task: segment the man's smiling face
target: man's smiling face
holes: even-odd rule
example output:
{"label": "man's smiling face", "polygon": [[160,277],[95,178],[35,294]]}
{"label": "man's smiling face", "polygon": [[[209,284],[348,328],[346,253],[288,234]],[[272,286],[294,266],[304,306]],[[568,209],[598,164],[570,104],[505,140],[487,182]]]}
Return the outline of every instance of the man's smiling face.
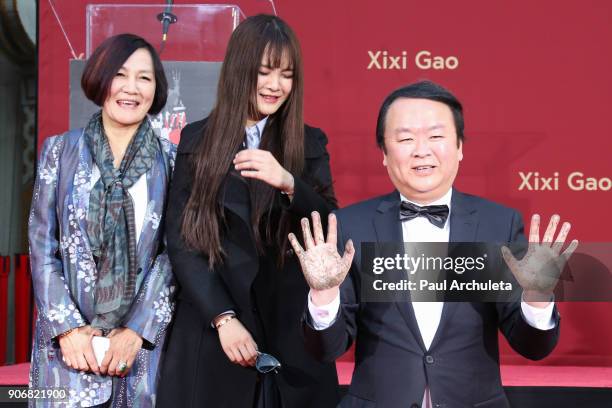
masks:
{"label": "man's smiling face", "polygon": [[442,197],[452,186],[458,171],[459,163],[463,159],[462,146],[458,141],[452,113],[449,107],[443,103],[426,99],[400,98],[392,103],[387,113],[385,123],[383,162],[394,185],[406,198],[421,204],[428,204]]}

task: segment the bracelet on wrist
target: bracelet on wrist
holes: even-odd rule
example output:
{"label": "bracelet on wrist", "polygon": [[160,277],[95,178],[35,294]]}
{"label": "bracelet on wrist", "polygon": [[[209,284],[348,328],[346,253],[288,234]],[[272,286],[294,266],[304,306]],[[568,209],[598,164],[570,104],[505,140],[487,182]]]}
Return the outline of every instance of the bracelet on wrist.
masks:
{"label": "bracelet on wrist", "polygon": [[291,183],[293,186],[288,189],[281,190],[281,194],[287,195],[289,196],[293,196],[295,188],[295,180],[292,174],[290,173],[289,172],[291,179]]}
{"label": "bracelet on wrist", "polygon": [[67,336],[75,330],[76,330],[76,328],[72,328],[58,335],[57,338],[59,339],[63,338]]}
{"label": "bracelet on wrist", "polygon": [[215,327],[217,330],[221,327],[226,324],[233,319],[237,317],[236,316],[235,314],[228,314],[221,318],[215,323]]}

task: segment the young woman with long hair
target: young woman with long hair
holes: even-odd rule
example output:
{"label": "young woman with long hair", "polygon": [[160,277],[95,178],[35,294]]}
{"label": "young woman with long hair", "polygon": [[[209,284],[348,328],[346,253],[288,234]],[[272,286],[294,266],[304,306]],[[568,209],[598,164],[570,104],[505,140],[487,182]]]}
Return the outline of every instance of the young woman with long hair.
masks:
{"label": "young woman with long hair", "polygon": [[220,75],[216,104],[209,117],[189,125],[182,132],[168,206],[167,226],[169,255],[180,288],[174,325],[170,336],[162,376],[159,399],[159,406],[204,407],[332,407],[338,403],[335,365],[316,362],[304,349],[301,321],[305,308],[308,289],[287,238],[288,232],[300,229],[300,219],[317,210],[325,218],[336,205],[326,148],[327,138],[321,130],[307,126],[303,121],[303,71],[299,44],[292,30],[278,17],[258,14],[243,21],[231,36]]}

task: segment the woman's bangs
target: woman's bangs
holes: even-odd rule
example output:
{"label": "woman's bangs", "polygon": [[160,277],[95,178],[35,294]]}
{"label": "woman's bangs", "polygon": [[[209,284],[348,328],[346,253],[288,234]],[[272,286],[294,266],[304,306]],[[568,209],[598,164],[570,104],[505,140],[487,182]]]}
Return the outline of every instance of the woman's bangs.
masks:
{"label": "woman's bangs", "polygon": [[[295,65],[296,55],[289,41],[285,38],[275,38],[274,40],[268,43],[264,51],[265,59],[270,68],[293,69]],[[288,64],[288,66],[281,66],[283,62],[283,57],[285,57]]]}

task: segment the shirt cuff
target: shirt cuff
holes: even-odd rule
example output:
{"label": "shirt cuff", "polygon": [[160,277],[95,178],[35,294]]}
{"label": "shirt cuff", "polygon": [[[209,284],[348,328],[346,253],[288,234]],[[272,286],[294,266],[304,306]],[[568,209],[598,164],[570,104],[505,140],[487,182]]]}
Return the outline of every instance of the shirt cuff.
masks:
{"label": "shirt cuff", "polygon": [[549,304],[549,305],[543,308],[534,307],[526,303],[521,296],[521,308],[524,319],[531,326],[540,330],[549,330],[554,328],[556,324],[553,318],[553,312],[555,304],[553,298]]}
{"label": "shirt cuff", "polygon": [[339,293],[328,305],[317,306],[313,304],[309,291],[308,298],[308,307],[309,313],[312,319],[312,325],[315,330],[323,330],[329,328],[336,320],[340,306],[340,297]]}

